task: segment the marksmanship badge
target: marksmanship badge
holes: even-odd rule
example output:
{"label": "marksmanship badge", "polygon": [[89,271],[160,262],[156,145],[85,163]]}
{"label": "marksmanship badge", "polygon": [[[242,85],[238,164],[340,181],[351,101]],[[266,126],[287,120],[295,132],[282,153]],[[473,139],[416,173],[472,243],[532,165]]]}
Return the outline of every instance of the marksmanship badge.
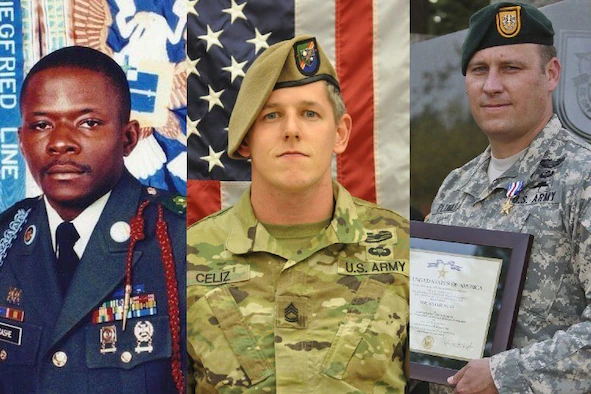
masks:
{"label": "marksmanship badge", "polygon": [[153,350],[152,341],[154,330],[153,325],[148,321],[140,321],[136,323],[134,330],[134,334],[137,340],[137,345],[135,349],[135,353],[149,352],[150,354]]}
{"label": "marksmanship badge", "polygon": [[100,332],[100,340],[101,346],[100,353],[104,354],[116,352],[116,347],[117,337],[116,326],[111,325],[109,326],[101,327]]}

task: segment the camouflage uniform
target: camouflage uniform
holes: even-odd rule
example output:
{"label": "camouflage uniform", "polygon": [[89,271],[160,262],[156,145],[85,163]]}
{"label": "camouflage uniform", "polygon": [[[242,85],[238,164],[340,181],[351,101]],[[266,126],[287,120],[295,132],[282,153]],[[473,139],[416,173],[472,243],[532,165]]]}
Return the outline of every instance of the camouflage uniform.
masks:
{"label": "camouflage uniform", "polygon": [[[490,360],[492,376],[500,393],[591,393],[591,176],[589,171],[591,160],[591,146],[563,128],[555,115],[529,146],[524,156],[499,178],[489,185],[487,169],[490,158],[490,147],[482,154],[448,176],[442,185],[432,206],[429,222],[534,234],[534,241],[519,311],[512,349],[493,356]],[[501,213],[508,185],[519,180],[525,181],[524,189],[513,200],[514,205],[509,214]],[[432,384],[432,391],[446,392],[442,386],[435,389]]]}
{"label": "camouflage uniform", "polygon": [[353,197],[336,182],[333,188],[336,203],[333,217],[329,225],[300,250],[286,250],[253,215],[249,191],[243,195],[236,206],[202,220],[188,229],[188,350],[193,362],[198,393],[272,393],[403,393],[406,382],[404,368],[408,318],[408,273],[409,229],[407,220],[389,211]]}

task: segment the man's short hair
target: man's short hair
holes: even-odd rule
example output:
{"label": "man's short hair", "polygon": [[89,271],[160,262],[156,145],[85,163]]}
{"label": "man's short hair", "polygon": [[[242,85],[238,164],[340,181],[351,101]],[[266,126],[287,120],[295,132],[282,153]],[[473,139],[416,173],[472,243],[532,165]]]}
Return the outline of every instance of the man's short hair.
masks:
{"label": "man's short hair", "polygon": [[557,51],[554,45],[539,45],[541,61],[541,64],[542,70],[545,70],[545,67],[552,58],[557,57]]}
{"label": "man's short hair", "polygon": [[335,86],[329,82],[325,82],[328,90],[328,96],[332,106],[334,115],[335,121],[339,122],[338,121],[346,112],[346,107],[341,93],[339,89]]}
{"label": "man's short hair", "polygon": [[110,57],[103,53],[88,47],[78,46],[70,46],[58,50],[51,53],[39,60],[32,68],[24,80],[21,88],[20,103],[20,108],[22,108],[24,94],[33,76],[45,70],[66,67],[77,68],[96,72],[108,78],[111,83],[111,86],[117,95],[119,102],[119,113],[122,122],[128,122],[131,109],[131,99],[128,81],[124,72],[120,66]]}

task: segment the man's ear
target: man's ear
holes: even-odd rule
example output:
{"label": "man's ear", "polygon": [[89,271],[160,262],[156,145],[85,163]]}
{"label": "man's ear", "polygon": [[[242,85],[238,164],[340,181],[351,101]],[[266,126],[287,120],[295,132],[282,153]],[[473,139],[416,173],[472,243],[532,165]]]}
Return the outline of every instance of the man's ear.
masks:
{"label": "man's ear", "polygon": [[139,128],[140,130],[139,123],[135,120],[130,120],[124,128],[123,135],[124,151],[124,156],[129,156],[136,146],[138,142],[139,138]]}
{"label": "man's ear", "polygon": [[352,127],[352,119],[350,115],[346,113],[340,119],[337,123],[336,136],[335,144],[333,150],[334,153],[339,154],[344,152],[347,147],[349,138]]}
{"label": "man's ear", "polygon": [[237,150],[238,153],[243,157],[247,159],[250,158],[251,153],[248,144],[246,137],[242,140],[242,141],[240,145]]}
{"label": "man's ear", "polygon": [[546,75],[548,79],[549,87],[549,91],[552,92],[556,89],[560,79],[561,69],[561,64],[558,58],[554,57],[547,63],[545,67]]}

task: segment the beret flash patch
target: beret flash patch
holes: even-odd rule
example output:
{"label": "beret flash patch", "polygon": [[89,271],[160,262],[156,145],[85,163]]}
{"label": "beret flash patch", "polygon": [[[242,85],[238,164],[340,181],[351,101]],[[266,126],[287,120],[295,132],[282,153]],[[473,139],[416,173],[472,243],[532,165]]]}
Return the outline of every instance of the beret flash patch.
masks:
{"label": "beret flash patch", "polygon": [[503,37],[508,38],[514,37],[520,33],[521,27],[521,17],[520,13],[521,7],[519,6],[514,6],[512,7],[504,7],[499,9],[496,18],[496,24],[498,33]]}
{"label": "beret flash patch", "polygon": [[296,42],[293,47],[294,49],[295,61],[297,68],[303,75],[310,76],[315,75],[320,67],[320,57],[318,54],[317,46],[315,38],[311,38],[303,41]]}

